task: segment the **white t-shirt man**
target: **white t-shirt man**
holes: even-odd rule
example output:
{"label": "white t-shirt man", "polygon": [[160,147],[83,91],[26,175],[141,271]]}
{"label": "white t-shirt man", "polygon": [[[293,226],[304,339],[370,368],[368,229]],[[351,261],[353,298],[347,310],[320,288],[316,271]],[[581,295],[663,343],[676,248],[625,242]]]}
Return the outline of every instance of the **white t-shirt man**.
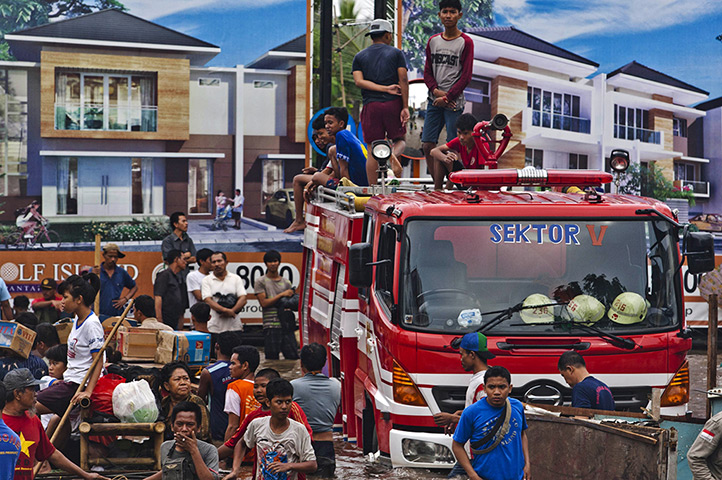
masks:
{"label": "white t-shirt man", "polygon": [[196,290],[201,290],[202,284],[202,280],[207,276],[198,270],[194,270],[188,274],[186,278],[187,292],[189,300],[189,308],[199,302],[196,298],[192,292]]}
{"label": "white t-shirt man", "polygon": [[484,398],[486,395],[484,388],[484,377],[486,370],[481,371],[476,373],[472,376],[468,387],[466,392],[465,403],[465,408],[467,408],[482,398]]}
{"label": "white t-shirt man", "polygon": [[[215,294],[233,294],[238,297],[246,295],[246,291],[242,279],[237,275],[227,271],[225,278],[221,281],[213,272],[202,279],[201,292],[203,300],[210,297],[217,302],[218,298]],[[238,331],[243,329],[243,325],[240,319],[240,312],[233,317],[221,316],[220,313],[211,308],[211,315],[208,324],[208,330],[212,333],[222,333],[228,331]]]}
{"label": "white t-shirt man", "polygon": [[100,352],[104,343],[104,331],[101,323],[96,314],[91,312],[78,326],[79,320],[76,316],[67,341],[68,351],[67,356],[68,360],[67,364],[67,368],[63,375],[65,381],[80,384],[93,363],[92,353]]}
{"label": "white t-shirt man", "polygon": [[[274,433],[270,427],[270,416],[255,419],[250,423],[243,439],[248,448],[256,448],[256,480],[264,480],[278,477],[274,475],[267,475],[269,464],[276,460],[282,463],[297,463],[317,460],[311,441],[311,438],[304,425],[294,420],[289,419],[290,426],[283,432],[279,434]],[[287,472],[287,480],[297,480],[298,472],[292,470]]]}

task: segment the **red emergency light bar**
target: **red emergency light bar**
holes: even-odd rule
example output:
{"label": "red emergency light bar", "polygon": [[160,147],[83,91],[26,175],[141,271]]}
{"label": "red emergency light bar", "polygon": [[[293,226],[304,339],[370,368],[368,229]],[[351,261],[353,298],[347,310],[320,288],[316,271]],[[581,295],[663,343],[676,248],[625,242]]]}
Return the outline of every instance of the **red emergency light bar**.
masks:
{"label": "red emergency light bar", "polygon": [[594,187],[609,183],[613,180],[613,174],[595,170],[544,170],[532,168],[518,169],[476,170],[471,169],[454,172],[449,176],[451,182],[467,187],[475,186],[480,187],[525,186],[561,186]]}

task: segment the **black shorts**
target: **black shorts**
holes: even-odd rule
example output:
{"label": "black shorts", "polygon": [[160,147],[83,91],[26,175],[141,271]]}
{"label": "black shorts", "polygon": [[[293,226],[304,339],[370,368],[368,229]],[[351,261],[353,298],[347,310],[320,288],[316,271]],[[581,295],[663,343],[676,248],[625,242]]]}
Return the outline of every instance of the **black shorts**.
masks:
{"label": "black shorts", "polygon": [[72,382],[62,381],[60,380],[55,382],[49,387],[39,391],[37,397],[37,402],[46,407],[54,413],[62,417],[67,409],[73,397],[78,390],[79,384]]}

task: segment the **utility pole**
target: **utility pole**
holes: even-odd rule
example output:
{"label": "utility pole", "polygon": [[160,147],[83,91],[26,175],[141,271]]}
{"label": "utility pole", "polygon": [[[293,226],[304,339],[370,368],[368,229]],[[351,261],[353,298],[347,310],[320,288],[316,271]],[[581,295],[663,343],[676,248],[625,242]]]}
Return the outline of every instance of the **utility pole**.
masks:
{"label": "utility pole", "polygon": [[320,60],[319,77],[320,77],[319,100],[319,107],[323,108],[331,106],[332,61],[332,38],[333,0],[321,0],[320,21],[320,52],[319,50]]}
{"label": "utility pole", "polygon": [[374,19],[387,19],[387,0],[374,0]]}

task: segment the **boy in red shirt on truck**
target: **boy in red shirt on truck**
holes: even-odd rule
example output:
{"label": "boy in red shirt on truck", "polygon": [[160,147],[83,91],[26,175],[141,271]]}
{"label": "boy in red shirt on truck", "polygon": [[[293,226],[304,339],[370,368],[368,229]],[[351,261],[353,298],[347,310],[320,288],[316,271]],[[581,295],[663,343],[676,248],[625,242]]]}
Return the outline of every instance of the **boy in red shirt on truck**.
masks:
{"label": "boy in red shirt on truck", "polygon": [[[460,116],[455,125],[457,132],[457,138],[452,139],[447,143],[431,150],[431,155],[440,165],[445,176],[452,172],[459,171],[465,169],[484,169],[485,165],[484,158],[477,146],[473,136],[473,130],[478,121],[470,113],[465,113]],[[443,175],[434,182],[438,180],[440,189],[443,180]],[[450,188],[450,182],[447,182],[447,188]]]}

